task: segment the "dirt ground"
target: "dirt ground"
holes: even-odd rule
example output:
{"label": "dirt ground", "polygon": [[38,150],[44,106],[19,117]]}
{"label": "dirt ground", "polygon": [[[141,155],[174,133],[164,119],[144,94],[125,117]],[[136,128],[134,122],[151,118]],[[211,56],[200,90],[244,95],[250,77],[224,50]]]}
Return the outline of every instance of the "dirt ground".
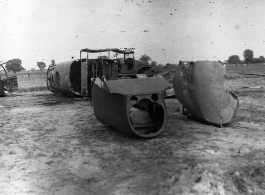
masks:
{"label": "dirt ground", "polygon": [[265,81],[264,77],[245,77],[226,81],[226,85],[237,95],[240,101],[240,107],[231,124],[226,127],[220,128],[204,124],[181,116],[177,111],[179,103],[176,99],[166,99],[168,116],[166,130],[158,137],[151,139],[142,139],[124,135],[107,126],[100,124],[94,116],[91,102],[86,98],[70,98],[53,94],[47,91],[19,93],[0,99],[0,105],[1,114],[0,121],[0,194],[9,195],[23,194],[28,195],[50,194],[67,195],[123,195],[148,194],[173,195],[177,194],[194,195],[259,194],[264,194],[265,190],[265,113],[264,88],[254,88],[258,86],[264,87]]}

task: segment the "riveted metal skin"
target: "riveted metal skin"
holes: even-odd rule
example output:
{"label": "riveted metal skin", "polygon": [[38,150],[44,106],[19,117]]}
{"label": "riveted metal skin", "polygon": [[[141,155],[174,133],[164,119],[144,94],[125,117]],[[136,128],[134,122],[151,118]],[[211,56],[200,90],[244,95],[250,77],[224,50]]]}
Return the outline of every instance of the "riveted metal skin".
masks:
{"label": "riveted metal skin", "polygon": [[228,91],[224,88],[225,72],[225,67],[220,63],[216,61],[207,61],[185,62],[180,61],[179,65],[174,76],[173,85],[176,97],[179,101],[187,110],[193,117],[208,123],[215,125],[221,126],[230,123],[232,119],[235,115],[239,106],[239,101],[235,95],[232,92]]}
{"label": "riveted metal skin", "polygon": [[[94,113],[96,117],[101,123],[109,125],[113,127],[117,130],[123,133],[131,135],[140,137],[149,138],[154,137],[158,135],[163,131],[166,124],[166,119],[167,115],[166,108],[163,96],[163,91],[170,86],[167,82],[163,77],[157,77],[152,78],[115,80],[110,80],[105,82],[101,82],[99,78],[95,83],[92,88],[92,97]],[[130,117],[130,111],[133,106],[139,109],[139,110],[144,108],[149,114],[152,121],[152,125],[141,125],[133,124],[132,120]],[[138,100],[135,102],[130,102],[132,97]]]}

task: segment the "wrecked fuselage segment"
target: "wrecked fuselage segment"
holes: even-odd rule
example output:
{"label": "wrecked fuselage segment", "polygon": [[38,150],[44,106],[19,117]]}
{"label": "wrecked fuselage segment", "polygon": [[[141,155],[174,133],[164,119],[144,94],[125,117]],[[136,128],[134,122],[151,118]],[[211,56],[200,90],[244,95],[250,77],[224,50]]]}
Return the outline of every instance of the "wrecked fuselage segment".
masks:
{"label": "wrecked fuselage segment", "polygon": [[166,80],[160,76],[155,77],[138,79],[124,79],[103,81],[99,78],[96,79],[92,89],[92,97],[94,112],[96,117],[101,123],[109,125],[121,132],[131,135],[148,138],[159,135],[165,127],[167,114],[163,95],[163,91],[170,86]]}
{"label": "wrecked fuselage segment", "polygon": [[[114,79],[120,77],[129,77],[127,78],[135,77],[136,79],[136,74],[141,74],[150,69],[153,66],[148,65],[148,63],[137,60],[134,59],[134,51],[126,51],[115,48],[110,48],[108,49],[99,49],[95,50],[89,49],[84,49],[80,51],[80,59],[64,62],[56,64],[51,64],[48,68],[46,78],[47,84],[47,88],[51,91],[55,93],[61,93],[66,95],[91,96],[91,79],[93,74],[98,73],[105,76],[107,80]],[[100,53],[100,55],[95,58],[88,57],[88,54],[86,58],[82,58],[81,55],[84,51],[92,55],[96,53]],[[102,54],[107,51],[107,55]],[[92,71],[92,66],[94,68]]]}
{"label": "wrecked fuselage segment", "polygon": [[[81,72],[82,66],[87,66],[83,64],[85,60],[86,59],[77,59],[79,60],[74,60],[60,63],[52,65],[50,65],[47,71],[46,79],[47,83],[47,88],[51,91],[55,93],[60,93],[66,95],[68,95],[87,96],[91,94],[91,82],[90,79],[91,71]],[[82,79],[84,77],[84,73],[87,81],[86,87],[87,85],[86,91],[90,92],[89,94],[85,93],[83,93],[82,86]],[[83,77],[82,76],[83,73]]]}
{"label": "wrecked fuselage segment", "polygon": [[[51,91],[55,93],[60,93],[66,95],[89,96],[91,96],[91,80],[93,73],[97,73],[101,75],[107,72],[109,73],[108,79],[114,78],[118,78],[118,73],[113,70],[117,70],[117,64],[115,64],[113,60],[107,59],[80,59],[59,63],[55,65],[50,65],[47,71],[46,79],[47,81],[47,88]],[[101,67],[105,64],[109,64],[112,70],[108,69],[104,69]],[[92,67],[96,68],[92,70]]]}
{"label": "wrecked fuselage segment", "polygon": [[[119,65],[116,59],[110,59],[102,58],[98,60],[96,59],[88,59],[87,56],[86,62],[91,68],[91,83],[93,108],[95,116],[101,123],[112,126],[117,130],[126,134],[141,137],[150,138],[159,135],[164,130],[167,114],[164,99],[164,90],[170,87],[170,84],[161,76],[147,78],[146,75],[138,74],[119,74]],[[90,53],[102,52],[107,50],[99,50],[83,49],[82,52]],[[112,49],[115,53],[128,54],[128,52],[115,49]],[[106,51],[109,52],[110,48]]]}
{"label": "wrecked fuselage segment", "polygon": [[192,117],[211,124],[219,126],[225,125],[229,123],[235,115],[237,110],[239,106],[239,102],[236,96],[232,92],[228,91],[224,88],[225,73],[225,69],[221,63],[214,61],[207,61],[185,62],[180,61],[179,65],[174,76],[173,85],[176,97],[179,101]]}

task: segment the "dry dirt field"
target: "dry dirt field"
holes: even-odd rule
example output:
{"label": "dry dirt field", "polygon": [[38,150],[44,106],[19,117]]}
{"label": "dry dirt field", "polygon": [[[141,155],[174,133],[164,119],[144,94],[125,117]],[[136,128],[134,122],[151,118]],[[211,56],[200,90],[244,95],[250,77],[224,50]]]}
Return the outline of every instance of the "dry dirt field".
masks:
{"label": "dry dirt field", "polygon": [[19,194],[32,195],[50,194],[61,195],[156,195],[175,195],[179,194],[188,195],[236,195],[242,194],[265,195],[265,112],[264,89],[256,86],[264,87],[265,77],[249,76],[239,76],[234,79],[227,80],[226,84],[238,97],[240,101],[240,108],[229,126],[220,128],[204,124],[181,116],[177,111],[179,103],[176,99],[166,99],[168,115],[167,125],[164,132],[156,138],[150,139],[140,139],[122,134],[107,126],[100,124],[94,116],[92,104],[88,98],[70,98],[53,94],[48,91],[37,91],[16,93],[0,99],[0,108],[1,112],[0,123],[0,194],[7,195],[15,195]]}

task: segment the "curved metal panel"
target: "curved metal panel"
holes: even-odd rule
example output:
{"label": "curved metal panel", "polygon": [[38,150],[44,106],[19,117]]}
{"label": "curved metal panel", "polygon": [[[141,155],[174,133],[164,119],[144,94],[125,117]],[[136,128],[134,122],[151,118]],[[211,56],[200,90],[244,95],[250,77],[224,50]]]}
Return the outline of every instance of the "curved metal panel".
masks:
{"label": "curved metal panel", "polygon": [[[163,93],[155,93],[132,95],[126,95],[122,93],[110,93],[96,84],[94,84],[92,90],[92,97],[94,113],[96,117],[101,123],[109,125],[113,127],[119,131],[123,133],[140,137],[150,138],[159,135],[163,131],[166,123],[166,116],[167,116],[165,103],[163,97]],[[123,80],[124,88],[128,85],[126,84],[127,80]],[[145,119],[138,116],[139,115],[145,117]]]}
{"label": "curved metal panel", "polygon": [[[126,80],[120,79],[122,80],[113,80],[105,81],[106,87],[109,91],[111,93],[118,93],[126,95],[133,94],[143,94],[159,92],[164,91],[172,86],[161,76],[155,76],[157,77],[153,77],[141,79],[130,79]],[[126,86],[125,87],[124,82],[126,82]]]}
{"label": "curved metal panel", "polygon": [[206,122],[217,125],[224,125],[229,123],[235,115],[237,110],[239,106],[239,102],[236,96],[232,93],[224,88],[224,84],[225,68],[219,62],[211,61],[198,61],[194,62],[185,62],[187,63],[180,62],[175,74],[173,81],[173,85],[176,97],[180,102],[187,110],[193,117]]}
{"label": "curved metal panel", "polygon": [[47,85],[48,89],[54,92],[59,93],[70,95],[81,95],[80,92],[74,90],[71,85],[70,78],[71,70],[71,66],[75,63],[81,61],[79,60],[73,60],[71,61],[70,61],[59,63],[52,67],[48,69],[47,74]]}

